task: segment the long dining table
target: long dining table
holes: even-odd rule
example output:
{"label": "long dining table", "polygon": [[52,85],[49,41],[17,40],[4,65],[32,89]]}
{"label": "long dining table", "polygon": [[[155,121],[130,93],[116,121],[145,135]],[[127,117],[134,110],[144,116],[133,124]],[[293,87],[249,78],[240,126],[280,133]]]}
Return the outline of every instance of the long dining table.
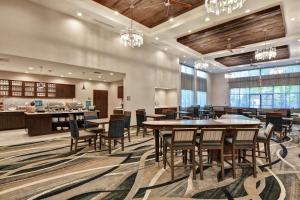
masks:
{"label": "long dining table", "polygon": [[159,132],[162,130],[170,130],[170,131],[175,128],[195,128],[199,129],[204,128],[225,128],[229,130],[236,128],[258,128],[261,123],[259,120],[246,117],[247,116],[237,115],[223,115],[222,117],[218,119],[198,120],[169,120],[151,121],[147,121],[143,122],[144,127],[147,128],[152,129],[154,130],[155,146],[155,161],[159,163]]}

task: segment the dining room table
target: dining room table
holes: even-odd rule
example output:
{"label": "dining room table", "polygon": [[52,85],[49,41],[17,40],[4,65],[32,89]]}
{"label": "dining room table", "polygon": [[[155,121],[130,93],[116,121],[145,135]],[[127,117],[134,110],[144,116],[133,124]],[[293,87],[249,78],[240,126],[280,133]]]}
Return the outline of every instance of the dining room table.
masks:
{"label": "dining room table", "polygon": [[144,127],[146,128],[153,129],[154,131],[155,155],[155,161],[159,163],[159,132],[163,130],[168,130],[170,131],[175,128],[195,128],[199,129],[204,128],[226,128],[227,130],[231,130],[237,128],[258,128],[261,124],[260,120],[249,118],[245,116],[241,115],[231,115],[225,114],[227,115],[223,115],[218,119],[196,120],[167,120],[151,121],[147,121],[143,122]]}
{"label": "dining room table", "polygon": [[184,116],[188,115],[193,113],[192,112],[186,111],[177,111],[176,113],[178,114],[178,118],[181,118],[184,114]]}
{"label": "dining room table", "polygon": [[166,115],[162,114],[146,114],[146,118],[152,118],[154,120],[160,120],[166,117]]}
{"label": "dining room table", "polygon": [[109,124],[109,118],[101,118],[103,119],[98,119],[86,120],[86,122],[90,123],[90,124],[98,126],[102,126],[102,128],[105,128],[105,124]]}

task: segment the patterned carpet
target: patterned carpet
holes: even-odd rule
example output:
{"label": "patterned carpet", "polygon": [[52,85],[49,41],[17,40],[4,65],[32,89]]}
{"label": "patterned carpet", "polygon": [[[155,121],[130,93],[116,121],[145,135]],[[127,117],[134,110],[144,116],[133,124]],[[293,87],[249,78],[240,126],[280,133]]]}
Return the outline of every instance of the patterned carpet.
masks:
{"label": "patterned carpet", "polygon": [[[175,180],[171,183],[170,170],[162,169],[162,163],[154,163],[154,140],[151,134],[144,138],[132,135],[132,142],[125,144],[125,152],[121,151],[119,145],[114,149],[112,155],[108,155],[106,150],[94,152],[93,148],[84,143],[79,143],[79,149],[76,153],[69,151],[69,138],[46,141],[6,147],[0,147],[0,199],[28,199],[32,200],[45,199],[91,200],[102,199],[106,200],[121,199],[229,199],[300,199],[300,160],[298,156],[300,149],[298,131],[293,131],[285,142],[280,144],[272,141],[271,151],[273,159],[273,169],[264,166],[264,159],[258,159],[258,177],[254,179],[250,170],[246,167],[238,169],[238,179],[232,179],[232,172],[229,165],[226,165],[225,180],[220,182],[219,167],[209,167],[204,170],[204,180],[200,182],[200,177],[197,170],[197,180],[192,180],[189,168],[175,168]],[[178,157],[176,162],[182,162]]]}

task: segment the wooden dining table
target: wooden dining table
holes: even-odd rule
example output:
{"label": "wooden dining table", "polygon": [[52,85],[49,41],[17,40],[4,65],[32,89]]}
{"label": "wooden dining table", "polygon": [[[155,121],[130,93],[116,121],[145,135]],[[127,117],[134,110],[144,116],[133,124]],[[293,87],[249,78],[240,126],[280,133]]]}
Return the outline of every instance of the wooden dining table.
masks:
{"label": "wooden dining table", "polygon": [[104,119],[99,119],[87,120],[85,121],[91,124],[99,126],[102,125],[103,128],[105,128],[105,124],[109,124],[109,118],[102,118]]}
{"label": "wooden dining table", "polygon": [[146,118],[151,118],[155,120],[159,120],[164,118],[167,116],[163,114],[146,114]]}
{"label": "wooden dining table", "polygon": [[245,116],[239,115],[224,115],[220,118],[215,120],[216,119],[202,120],[169,120],[151,121],[147,121],[143,122],[144,127],[147,128],[152,129],[154,130],[155,146],[155,161],[159,163],[159,132],[162,130],[171,130],[175,128],[195,128],[199,129],[204,128],[225,128],[229,130],[236,128],[258,128],[261,123],[260,121],[256,119],[252,119]]}

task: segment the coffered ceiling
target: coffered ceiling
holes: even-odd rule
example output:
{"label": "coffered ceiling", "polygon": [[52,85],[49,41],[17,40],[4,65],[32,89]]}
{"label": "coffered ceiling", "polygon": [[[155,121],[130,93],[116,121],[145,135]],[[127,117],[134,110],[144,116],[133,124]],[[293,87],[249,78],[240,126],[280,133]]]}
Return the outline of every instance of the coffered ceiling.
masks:
{"label": "coffered ceiling", "polygon": [[[242,9],[237,10],[230,14],[223,14],[218,16],[207,13],[204,4],[205,0],[179,0],[182,2],[193,4],[193,9],[182,8],[174,7],[172,13],[174,21],[169,21],[166,15],[166,10],[163,5],[151,7],[157,3],[163,2],[163,0],[134,0],[135,5],[134,16],[134,20],[140,23],[134,23],[134,28],[142,31],[144,35],[144,45],[140,48],[145,48],[149,45],[155,46],[158,50],[167,54],[172,54],[179,57],[182,63],[191,63],[191,66],[197,59],[204,58],[214,68],[216,73],[221,72],[244,69],[250,66],[249,58],[242,62],[240,56],[247,53],[252,56],[255,50],[264,48],[265,42],[264,43],[265,35],[263,30],[267,28],[267,41],[270,46],[277,47],[288,45],[289,58],[269,62],[259,63],[260,67],[271,64],[278,65],[300,61],[300,0],[246,0]],[[28,0],[41,5],[66,14],[80,21],[86,21],[102,28],[108,29],[115,33],[117,39],[121,30],[130,25],[129,10],[129,4],[130,0]],[[230,63],[223,61],[226,57],[230,58]],[[82,17],[77,15],[78,11],[82,13]],[[140,9],[148,6],[152,6],[146,9]],[[227,41],[230,37],[230,43]]]}
{"label": "coffered ceiling", "polygon": [[178,38],[177,41],[182,44],[202,54],[206,54],[223,50],[232,49],[255,43],[261,42],[265,40],[265,32],[268,40],[280,38],[285,37],[286,34],[283,19],[282,12],[280,6],[276,6],[271,8],[252,14],[215,26]]}
{"label": "coffered ceiling", "polygon": [[[204,4],[205,0],[170,0],[170,5],[166,6],[165,2],[168,2],[168,0],[133,0],[134,7],[133,12],[133,19],[147,27],[152,28],[164,22],[168,21],[169,18],[178,16]],[[129,6],[130,6],[130,0],[93,0],[96,2],[122,14],[129,18],[132,18]]]}
{"label": "coffered ceiling", "polygon": [[[229,56],[217,58],[215,60],[220,63],[227,67],[232,67],[241,65],[245,65],[250,64],[259,63],[259,61],[254,60],[255,54],[254,50],[253,52],[249,52],[240,54],[237,54]],[[271,60],[272,61],[276,60],[287,59],[290,57],[288,45],[286,45],[282,46],[276,47],[277,51],[277,55],[276,58]]]}

